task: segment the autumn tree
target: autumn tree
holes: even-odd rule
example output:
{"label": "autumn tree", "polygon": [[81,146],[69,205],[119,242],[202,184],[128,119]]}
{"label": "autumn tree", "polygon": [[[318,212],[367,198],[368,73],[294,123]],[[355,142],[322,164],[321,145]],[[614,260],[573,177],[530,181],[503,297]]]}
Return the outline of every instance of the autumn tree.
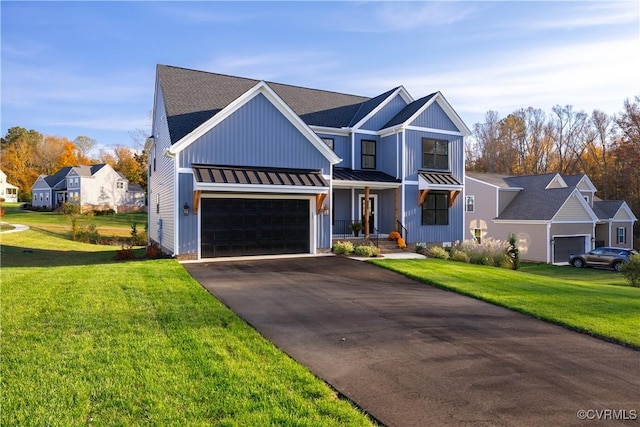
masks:
{"label": "autumn tree", "polygon": [[73,141],[78,151],[78,158],[89,159],[90,154],[93,149],[97,146],[97,141],[91,137],[85,136],[79,136]]}
{"label": "autumn tree", "polygon": [[31,199],[31,188],[40,173],[36,166],[34,161],[35,157],[36,147],[26,138],[20,138],[11,142],[7,147],[2,150],[1,162],[1,167],[7,176],[7,181],[18,187],[20,200],[27,201]]}

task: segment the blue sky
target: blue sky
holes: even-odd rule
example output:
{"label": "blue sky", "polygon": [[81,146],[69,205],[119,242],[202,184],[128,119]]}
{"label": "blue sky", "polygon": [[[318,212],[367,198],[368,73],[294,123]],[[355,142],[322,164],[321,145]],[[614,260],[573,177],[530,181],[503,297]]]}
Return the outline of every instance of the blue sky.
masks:
{"label": "blue sky", "polygon": [[373,97],[400,84],[416,99],[440,90],[469,127],[482,120],[486,111],[495,109],[503,117],[518,108],[532,106],[550,112],[552,106],[569,104],[588,113],[597,108],[611,114],[621,111],[625,99],[640,95],[640,35],[639,1],[512,1],[318,2],[1,2],[1,128],[3,136],[9,127],[18,126],[72,139],[80,135],[91,136],[104,148],[134,144],[129,132],[150,128],[149,113],[153,104],[155,68],[158,63]]}

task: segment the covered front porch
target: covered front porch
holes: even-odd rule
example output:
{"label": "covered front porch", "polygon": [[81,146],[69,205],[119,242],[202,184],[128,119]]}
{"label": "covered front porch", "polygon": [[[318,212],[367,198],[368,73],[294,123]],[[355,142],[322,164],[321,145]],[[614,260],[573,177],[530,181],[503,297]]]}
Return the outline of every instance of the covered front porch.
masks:
{"label": "covered front porch", "polygon": [[400,214],[401,196],[400,191],[401,183],[395,178],[379,171],[356,171],[348,169],[336,168],[334,172],[331,217],[333,239],[374,239],[387,236],[391,231],[403,231]]}

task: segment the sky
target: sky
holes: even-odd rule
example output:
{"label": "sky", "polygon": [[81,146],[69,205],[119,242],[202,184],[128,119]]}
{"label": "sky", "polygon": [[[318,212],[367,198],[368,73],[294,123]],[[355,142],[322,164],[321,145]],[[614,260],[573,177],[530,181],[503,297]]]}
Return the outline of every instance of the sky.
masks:
{"label": "sky", "polygon": [[372,97],[402,84],[415,100],[439,90],[469,127],[482,121],[487,110],[497,111],[501,117],[530,106],[550,113],[554,105],[569,105],[589,113],[597,108],[611,115],[622,111],[625,100],[640,95],[640,1],[414,1],[410,2],[350,1],[225,2],[217,1],[179,2],[157,1],[56,2],[0,1],[1,27],[1,95],[0,128],[3,136],[14,125],[73,140],[81,135],[97,139],[99,149],[120,146],[139,147],[132,135],[151,128],[150,113],[153,108],[156,64],[162,64]]}

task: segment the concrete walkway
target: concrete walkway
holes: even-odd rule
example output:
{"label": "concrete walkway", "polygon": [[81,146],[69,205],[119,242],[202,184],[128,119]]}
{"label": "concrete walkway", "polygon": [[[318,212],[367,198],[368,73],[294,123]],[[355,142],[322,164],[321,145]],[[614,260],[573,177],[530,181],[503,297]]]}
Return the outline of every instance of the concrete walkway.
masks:
{"label": "concrete walkway", "polygon": [[0,232],[0,234],[5,234],[19,232],[24,231],[29,229],[29,227],[25,225],[17,224],[10,224],[5,222],[1,222],[0,224],[6,224],[10,225],[14,227],[14,229]]}
{"label": "concrete walkway", "polygon": [[[609,343],[489,304],[413,281],[395,273],[344,257],[308,257],[282,260],[246,261],[185,264],[185,268],[208,290],[275,344],[384,424],[390,426],[530,426],[637,425],[640,414],[640,352]],[[592,420],[598,410],[615,411],[627,420]]]}

